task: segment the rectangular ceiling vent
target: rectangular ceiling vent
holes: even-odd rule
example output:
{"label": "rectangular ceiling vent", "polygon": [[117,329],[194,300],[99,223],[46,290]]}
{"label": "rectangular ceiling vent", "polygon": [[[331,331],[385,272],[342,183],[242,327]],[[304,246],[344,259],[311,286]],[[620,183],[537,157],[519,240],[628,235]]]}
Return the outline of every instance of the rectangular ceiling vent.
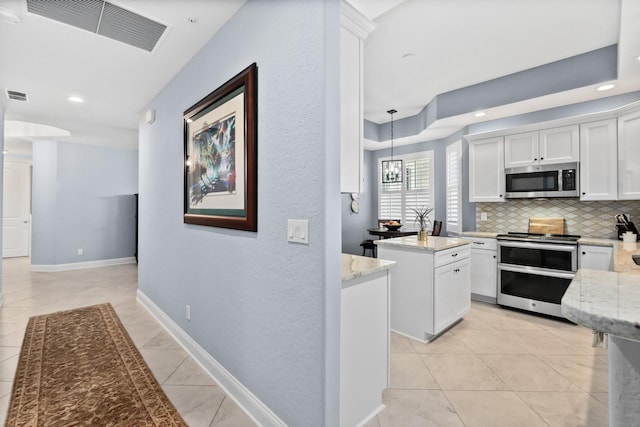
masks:
{"label": "rectangular ceiling vent", "polygon": [[7,98],[11,100],[15,100],[19,101],[28,102],[27,95],[26,93],[10,90],[6,90]]}
{"label": "rectangular ceiling vent", "polygon": [[151,53],[167,27],[162,24],[102,0],[85,0],[81,1],[73,0],[27,0],[27,8],[29,12],[95,33],[150,52]]}

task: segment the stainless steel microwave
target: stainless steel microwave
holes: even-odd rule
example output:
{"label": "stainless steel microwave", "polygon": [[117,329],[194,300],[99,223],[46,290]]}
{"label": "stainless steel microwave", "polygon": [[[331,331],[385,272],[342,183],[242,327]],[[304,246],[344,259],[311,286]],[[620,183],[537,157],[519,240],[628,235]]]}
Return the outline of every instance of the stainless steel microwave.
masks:
{"label": "stainless steel microwave", "polygon": [[505,168],[506,198],[526,198],[579,197],[579,162],[567,163],[531,166],[512,168]]}

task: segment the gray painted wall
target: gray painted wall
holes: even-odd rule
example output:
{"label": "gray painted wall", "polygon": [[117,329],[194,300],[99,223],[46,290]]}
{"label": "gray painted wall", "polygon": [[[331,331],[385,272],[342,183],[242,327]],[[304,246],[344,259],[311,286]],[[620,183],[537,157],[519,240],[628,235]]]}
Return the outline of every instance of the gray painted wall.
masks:
{"label": "gray painted wall", "polygon": [[[132,257],[135,252],[135,195],[137,191],[138,151],[52,141],[34,141],[33,146],[33,218],[32,265],[51,265]],[[79,248],[83,248],[83,255],[76,254]]]}
{"label": "gray painted wall", "polygon": [[[281,419],[290,426],[338,426],[339,368],[340,253],[339,124],[339,1],[273,1],[249,0],[149,104],[156,112],[156,123],[140,125],[140,222],[139,289]],[[255,61],[258,68],[258,233],[183,224],[183,111]],[[309,219],[310,245],[287,243],[287,219]],[[185,304],[191,305],[191,322],[185,319]]]}
{"label": "gray painted wall", "polygon": [[[0,101],[0,150],[3,151],[4,149],[4,121],[5,112],[3,104]],[[0,212],[3,212],[3,190],[4,164],[3,160],[0,164]],[[4,264],[0,261],[0,304],[4,303],[4,296],[2,290],[2,275],[3,271],[2,264]],[[2,242],[3,236],[3,231],[1,226],[0,228],[0,242]],[[0,246],[0,255],[2,255],[2,246]],[[0,256],[0,260],[3,258]]]}
{"label": "gray painted wall", "polygon": [[362,255],[362,249],[359,244],[366,239],[375,239],[376,237],[369,235],[366,229],[377,225],[377,217],[374,198],[377,191],[375,176],[375,172],[372,171],[372,165],[376,165],[373,159],[374,152],[364,150],[364,174],[363,192],[359,194],[360,212],[356,214],[352,212],[351,205],[352,199],[350,193],[343,193],[341,210],[342,214],[342,252],[350,254]]}

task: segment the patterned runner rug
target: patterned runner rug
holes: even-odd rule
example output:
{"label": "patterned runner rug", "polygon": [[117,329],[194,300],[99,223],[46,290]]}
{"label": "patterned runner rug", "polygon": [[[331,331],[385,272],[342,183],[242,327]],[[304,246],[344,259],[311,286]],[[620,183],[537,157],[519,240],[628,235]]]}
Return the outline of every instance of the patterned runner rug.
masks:
{"label": "patterned runner rug", "polygon": [[15,377],[6,426],[187,426],[160,387],[124,328],[111,305],[107,303],[73,310],[32,317],[28,323]]}

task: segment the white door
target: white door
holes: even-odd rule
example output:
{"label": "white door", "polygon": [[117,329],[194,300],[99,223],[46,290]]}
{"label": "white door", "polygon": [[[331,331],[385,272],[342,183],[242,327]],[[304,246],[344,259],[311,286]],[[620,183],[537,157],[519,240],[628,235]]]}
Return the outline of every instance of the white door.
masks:
{"label": "white door", "polygon": [[15,257],[28,256],[30,240],[29,225],[30,199],[30,165],[26,163],[4,161],[3,206],[3,257]]}

